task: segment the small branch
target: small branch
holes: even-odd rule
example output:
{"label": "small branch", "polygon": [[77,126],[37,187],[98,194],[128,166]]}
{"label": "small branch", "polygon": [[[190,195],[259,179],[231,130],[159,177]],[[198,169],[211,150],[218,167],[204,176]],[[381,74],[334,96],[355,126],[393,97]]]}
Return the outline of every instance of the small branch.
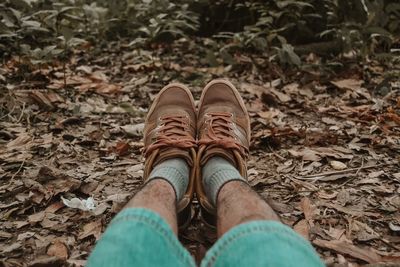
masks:
{"label": "small branch", "polygon": [[361,165],[357,170],[353,177],[350,178],[346,180],[346,181],[339,185],[334,187],[333,189],[335,190],[338,189],[347,184],[356,178],[361,170],[364,168],[364,159],[362,156],[362,160]]}
{"label": "small branch", "polygon": [[19,123],[23,117],[25,111],[26,103],[24,102],[21,103],[23,104],[20,116],[18,119],[17,123]]}
{"label": "small branch", "polygon": [[357,176],[362,169],[363,169],[364,165],[364,157],[362,157],[362,160],[360,168],[357,170],[356,174]]}
{"label": "small branch", "polygon": [[9,116],[13,113],[15,109],[15,105],[14,104],[11,111],[10,111],[5,115],[1,117],[0,116],[0,120],[1,120]]}
{"label": "small branch", "polygon": [[274,155],[281,160],[286,160],[286,159],[278,154],[274,151],[273,150],[269,144],[267,144],[267,146],[272,154]]}
{"label": "small branch", "polygon": [[13,174],[10,180],[13,180],[17,174],[21,171],[23,166],[24,166],[25,162],[25,159],[21,164],[19,168],[16,173]]}
{"label": "small branch", "polygon": [[357,171],[357,174],[360,170],[364,169],[368,169],[372,168],[381,167],[389,165],[392,165],[389,163],[384,163],[382,164],[377,164],[373,165],[363,166],[356,168],[352,168],[344,170],[335,171],[331,171],[322,173],[309,175],[300,177],[298,176],[294,177],[297,179],[304,180],[313,180],[317,177],[329,176],[331,175],[342,174]]}

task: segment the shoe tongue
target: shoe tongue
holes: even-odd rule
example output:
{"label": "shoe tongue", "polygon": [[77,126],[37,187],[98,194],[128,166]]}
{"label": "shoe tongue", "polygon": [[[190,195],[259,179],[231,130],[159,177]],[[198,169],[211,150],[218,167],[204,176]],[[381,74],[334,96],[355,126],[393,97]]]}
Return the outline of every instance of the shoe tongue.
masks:
{"label": "shoe tongue", "polygon": [[211,148],[205,150],[204,155],[203,154],[201,161],[201,166],[204,166],[209,159],[213,157],[218,156],[223,158],[230,162],[235,168],[237,168],[236,159],[233,153],[226,149],[215,147],[216,148]]}
{"label": "shoe tongue", "polygon": [[174,158],[181,158],[185,160],[190,167],[193,166],[193,161],[190,154],[189,150],[185,150],[177,148],[164,148],[166,149],[162,149],[159,151],[159,155],[156,158],[153,164],[153,166],[155,166],[160,163],[166,160]]}

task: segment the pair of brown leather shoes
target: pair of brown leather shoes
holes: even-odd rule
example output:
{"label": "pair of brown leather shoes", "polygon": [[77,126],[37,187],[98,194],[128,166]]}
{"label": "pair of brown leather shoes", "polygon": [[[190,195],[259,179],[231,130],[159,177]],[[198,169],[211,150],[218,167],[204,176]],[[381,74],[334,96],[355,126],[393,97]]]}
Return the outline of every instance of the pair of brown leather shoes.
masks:
{"label": "pair of brown leather shoes", "polygon": [[184,158],[190,167],[190,180],[185,196],[177,203],[178,219],[179,226],[183,227],[189,223],[192,217],[191,203],[195,193],[201,207],[201,215],[205,222],[211,225],[215,225],[216,208],[211,203],[205,194],[203,187],[201,171],[208,159],[215,156],[223,157],[234,165],[243,177],[247,178],[247,171],[246,161],[249,152],[250,134],[250,120],[242,98],[233,84],[225,80],[213,80],[204,88],[197,111],[196,109],[194,99],[189,89],[181,84],[173,83],[163,88],[153,102],[146,119],[144,133],[144,154],[146,158],[144,174],[144,179],[146,180],[154,166],[167,159],[176,158]]}

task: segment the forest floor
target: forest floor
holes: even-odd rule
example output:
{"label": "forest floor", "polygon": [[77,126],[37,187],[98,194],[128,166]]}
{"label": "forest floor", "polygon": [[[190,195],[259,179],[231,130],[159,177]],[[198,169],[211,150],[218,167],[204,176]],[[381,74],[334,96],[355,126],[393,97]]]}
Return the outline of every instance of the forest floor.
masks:
{"label": "forest floor", "polygon": [[[266,199],[286,223],[311,242],[328,266],[394,266],[400,259],[400,83],[390,78],[389,72],[400,71],[400,66],[374,61],[359,62],[348,57],[339,59],[346,65],[335,72],[322,64],[316,55],[307,56],[306,69],[285,71],[263,59],[240,54],[235,55],[236,65],[210,67],[206,62],[210,60],[206,40],[188,41],[181,40],[171,47],[155,47],[153,51],[135,50],[123,43],[111,44],[98,53],[76,52],[64,70],[61,63],[54,67],[46,66],[34,71],[24,70],[17,60],[10,60],[0,67],[0,108],[0,266],[83,266],[94,245],[112,218],[140,187],[143,165],[141,132],[146,113],[154,97],[163,86],[172,81],[178,81],[189,85],[197,100],[204,85],[213,78],[222,77],[228,78],[237,86],[246,102],[252,121],[251,157],[249,163],[249,183]],[[198,261],[214,241],[216,233],[204,227],[196,217],[194,224],[180,235],[181,240]],[[84,211],[64,205],[63,199],[87,200],[91,196],[94,200],[94,210]]]}

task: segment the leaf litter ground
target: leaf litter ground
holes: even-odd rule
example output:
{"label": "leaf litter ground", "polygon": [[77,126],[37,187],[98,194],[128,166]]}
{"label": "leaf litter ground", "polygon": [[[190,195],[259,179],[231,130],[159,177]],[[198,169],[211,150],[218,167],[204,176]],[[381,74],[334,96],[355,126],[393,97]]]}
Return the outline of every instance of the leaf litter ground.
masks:
{"label": "leaf litter ground", "polygon": [[[384,76],[386,71],[399,70],[399,66],[390,66],[371,61],[362,66],[348,59],[346,70],[334,75],[317,68],[284,73],[280,68],[260,58],[238,54],[234,55],[238,64],[233,66],[210,66],[206,64],[207,45],[204,41],[188,42],[183,40],[173,46],[159,47],[152,52],[134,50],[123,44],[114,44],[96,53],[76,52],[67,67],[66,82],[61,67],[45,67],[32,72],[21,80],[18,62],[11,60],[1,67],[0,78],[2,85],[0,132],[0,255],[2,266],[84,266],[90,252],[112,218],[140,187],[143,166],[141,133],[145,116],[153,98],[162,87],[173,80],[189,84],[197,99],[207,81],[219,77],[229,78],[236,84],[245,100],[252,119],[252,131],[251,157],[249,163],[249,182],[271,205],[286,223],[311,242],[328,266],[396,266],[400,259],[400,176],[399,159],[400,137],[400,84]],[[215,232],[207,228],[195,217],[193,225],[180,234],[180,238],[198,262],[215,240]],[[88,207],[78,200],[94,199],[95,208]],[[70,205],[73,201],[76,208],[66,207],[65,202]],[[314,63],[319,59],[313,56]]]}

